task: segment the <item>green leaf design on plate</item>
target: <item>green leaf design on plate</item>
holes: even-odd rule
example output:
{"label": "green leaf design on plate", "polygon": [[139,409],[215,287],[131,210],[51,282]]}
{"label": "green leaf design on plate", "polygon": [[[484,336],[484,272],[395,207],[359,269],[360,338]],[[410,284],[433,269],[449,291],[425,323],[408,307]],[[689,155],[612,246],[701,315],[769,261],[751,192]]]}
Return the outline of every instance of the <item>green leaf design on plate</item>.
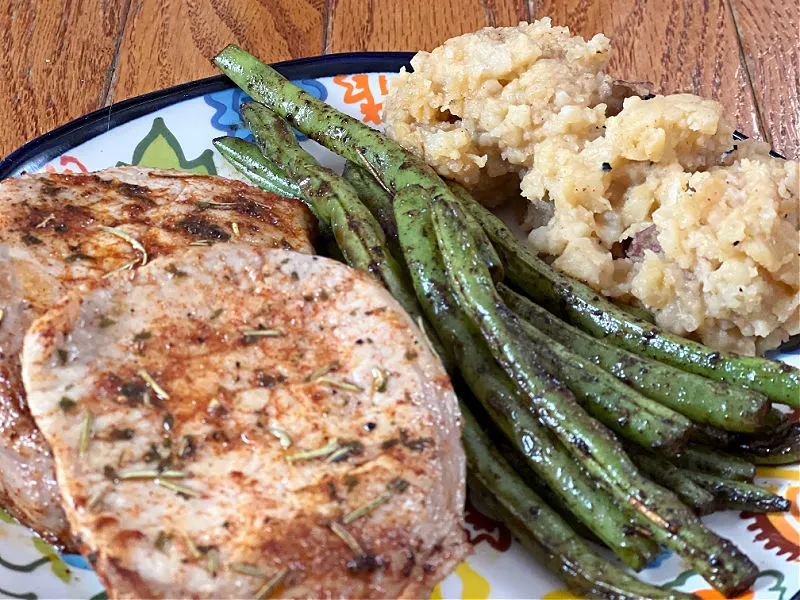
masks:
{"label": "green leaf design on plate", "polygon": [[32,592],[30,593],[17,594],[0,588],[0,596],[5,597],[24,600],[38,600],[38,596]]}
{"label": "green leaf design on plate", "polygon": [[213,152],[209,149],[202,152],[199,157],[191,160],[187,159],[181,146],[174,134],[168,129],[163,118],[157,117],[153,121],[150,132],[137,144],[130,163],[118,162],[116,166],[125,166],[132,165],[145,167],[173,169],[205,175],[216,175],[216,168],[213,161]]}
{"label": "green leaf design on plate", "polygon": [[785,574],[777,570],[766,570],[760,572],[757,579],[759,579],[764,576],[771,576],[776,579],[775,583],[772,587],[768,588],[768,591],[781,591],[778,600],[784,600],[787,590],[784,584]]}
{"label": "green leaf design on plate", "polygon": [[662,587],[669,589],[678,588],[686,584],[689,579],[693,576],[697,574],[697,571],[691,569],[681,572],[674,580],[663,584]]}
{"label": "green leaf design on plate", "polygon": [[38,559],[27,564],[17,564],[6,561],[4,558],[0,557],[0,566],[13,571],[27,573],[31,572],[43,565],[49,563],[49,558],[45,557],[45,558]]}
{"label": "green leaf design on plate", "polygon": [[108,600],[108,596],[106,591],[102,591],[91,597],[90,600]]}
{"label": "green leaf design on plate", "polygon": [[5,509],[1,508],[0,509],[0,521],[7,523],[13,524],[17,523],[16,519],[9,514]]}
{"label": "green leaf design on plate", "polygon": [[71,581],[71,572],[66,564],[57,553],[54,548],[42,539],[34,537],[32,540],[34,546],[50,563],[51,571],[60,579],[67,584]]}

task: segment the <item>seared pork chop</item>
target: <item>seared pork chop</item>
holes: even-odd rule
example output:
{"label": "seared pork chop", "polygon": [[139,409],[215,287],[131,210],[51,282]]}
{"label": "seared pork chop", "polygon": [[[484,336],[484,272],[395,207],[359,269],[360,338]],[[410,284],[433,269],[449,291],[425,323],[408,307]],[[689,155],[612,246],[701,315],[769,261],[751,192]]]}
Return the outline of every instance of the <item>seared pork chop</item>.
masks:
{"label": "seared pork chop", "polygon": [[119,269],[134,269],[150,258],[188,248],[190,244],[210,244],[235,239],[260,246],[289,248],[312,253],[310,237],[314,220],[307,208],[299,202],[263,192],[239,182],[172,171],[132,168],[115,168],[96,173],[69,175],[39,174],[0,182],[0,381],[0,505],[52,542],[68,547],[70,538],[54,480],[51,454],[28,413],[20,375],[18,357],[27,326],[69,290],[82,283],[99,279]]}
{"label": "seared pork chop", "polygon": [[55,454],[56,472],[70,524],[112,598],[264,597],[270,592],[286,597],[421,598],[469,552],[462,528],[465,468],[457,403],[448,376],[416,326],[388,292],[363,274],[330,259],[232,244],[159,259],[139,271],[135,279],[109,279],[85,294],[75,291],[33,324],[25,340],[23,371],[30,409]]}

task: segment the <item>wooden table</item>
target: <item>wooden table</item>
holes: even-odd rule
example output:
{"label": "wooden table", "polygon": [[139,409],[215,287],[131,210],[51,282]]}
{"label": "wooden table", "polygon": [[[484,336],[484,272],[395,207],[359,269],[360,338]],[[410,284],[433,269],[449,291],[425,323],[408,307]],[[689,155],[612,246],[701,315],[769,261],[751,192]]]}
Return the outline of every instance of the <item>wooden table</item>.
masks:
{"label": "wooden table", "polygon": [[0,109],[6,118],[0,134],[0,157],[7,154],[22,143],[80,115],[119,100],[215,73],[208,59],[229,42],[236,42],[268,61],[343,51],[431,49],[449,37],[488,25],[497,26],[547,16],[586,37],[602,31],[612,39],[614,55],[609,71],[619,78],[653,81],[660,92],[687,91],[720,99],[743,132],[767,140],[777,150],[792,158],[800,156],[800,3],[796,0],[69,0],[6,0],[0,11],[0,68]]}

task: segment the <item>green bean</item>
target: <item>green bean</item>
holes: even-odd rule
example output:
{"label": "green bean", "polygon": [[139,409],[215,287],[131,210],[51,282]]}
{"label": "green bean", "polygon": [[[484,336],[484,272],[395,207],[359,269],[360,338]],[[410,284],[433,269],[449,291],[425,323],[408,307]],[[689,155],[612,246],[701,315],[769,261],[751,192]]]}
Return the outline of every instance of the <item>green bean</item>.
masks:
{"label": "green bean", "polygon": [[709,514],[714,508],[715,496],[699,485],[687,478],[681,470],[667,461],[655,455],[643,452],[635,448],[628,448],[628,454],[640,469],[658,483],[677,494],[684,503],[693,508],[700,514]]}
{"label": "green bean", "polygon": [[790,421],[786,414],[776,408],[772,408],[766,415],[761,431],[766,435],[773,435],[778,431],[790,425]]}
{"label": "green bean", "polygon": [[[470,235],[475,243],[477,251],[481,258],[487,266],[495,282],[499,282],[503,280],[504,276],[504,270],[502,262],[481,224],[471,215],[467,214],[467,223]],[[459,200],[465,196],[470,196],[469,192],[462,186],[454,182],[448,182],[448,187]]]}
{"label": "green bean", "polygon": [[620,502],[632,507],[638,521],[647,525],[656,541],[669,547],[682,556],[717,589],[728,596],[750,587],[758,572],[756,566],[730,542],[705,528],[694,513],[682,504],[674,494],[652,483],[642,476],[614,438],[580,408],[571,396],[542,366],[531,360],[535,352],[521,330],[518,320],[497,295],[488,272],[470,251],[472,247],[460,208],[445,198],[434,198],[431,205],[434,228],[451,284],[461,306],[478,326],[496,358],[507,374],[525,394],[539,417],[592,476]]}
{"label": "green bean", "polygon": [[299,187],[271,161],[264,156],[255,144],[233,137],[221,137],[212,141],[214,145],[225,159],[241,173],[257,186],[266,191],[301,200],[308,206],[317,219],[319,232],[319,241],[315,246],[326,256],[342,262],[346,262],[334,238],[329,223],[321,219],[313,207],[303,195]]}
{"label": "green bean", "polygon": [[649,323],[624,314],[611,302],[601,297],[588,286],[560,273],[542,261],[513,235],[500,219],[473,200],[464,206],[484,227],[505,265],[507,279],[522,290],[533,300],[594,336],[631,351],[699,375],[736,384],[761,392],[774,401],[800,407],[800,370],[780,362],[763,358],[742,356],[714,350],[696,342],[668,333]]}
{"label": "green bean", "polygon": [[[390,241],[397,239],[397,228],[393,213],[392,196],[365,167],[360,167],[348,161],[345,166],[343,176],[354,188],[376,218],[380,222]],[[482,227],[474,218],[469,221],[471,235],[476,241],[479,253],[489,269],[495,282],[503,281],[503,268],[502,263]],[[450,182],[449,187],[456,195],[467,192],[460,186]]]}
{"label": "green bean", "polygon": [[366,169],[348,161],[345,165],[342,176],[356,191],[361,199],[382,227],[389,241],[397,241],[397,225],[395,220],[391,193],[384,189],[380,184]]}
{"label": "green bean", "polygon": [[722,429],[747,432],[759,431],[763,427],[770,404],[766,397],[756,392],[702,377],[650,359],[644,358],[598,339],[568,324],[523,296],[500,283],[498,290],[506,303],[516,314],[571,350],[598,365],[644,395],[701,424],[708,424]]}
{"label": "green bean", "polygon": [[408,185],[418,185],[434,191],[448,190],[446,185],[427,164],[381,133],[319,100],[293,84],[273,69],[237,46],[229,45],[214,58],[214,62],[234,83],[247,92],[255,100],[267,106],[288,121],[299,130],[327,148],[359,166],[369,165],[384,187],[394,192]]}
{"label": "green bean", "polygon": [[729,450],[744,459],[757,465],[782,465],[800,462],[800,424],[796,423],[788,427],[785,432],[780,432],[771,438],[749,439],[741,439],[736,441],[730,446]]}
{"label": "green bean", "polygon": [[296,181],[303,193],[323,220],[329,221],[337,241],[348,263],[355,268],[369,274],[387,288],[408,313],[416,319],[421,315],[416,298],[411,291],[402,269],[386,247],[385,236],[380,226],[366,207],[362,204],[353,188],[337,175],[328,169],[321,167],[311,155],[303,149],[286,123],[268,109],[249,101],[241,106],[242,116],[253,134],[260,149],[276,164]]}
{"label": "green bean", "polygon": [[791,503],[786,499],[750,483],[721,479],[715,476],[689,471],[682,471],[686,478],[714,494],[716,508],[720,510],[740,510],[758,513],[763,512],[784,512],[790,509]]}
{"label": "green bean", "polygon": [[634,569],[640,570],[660,554],[657,544],[630,527],[630,516],[624,513],[605,492],[598,490],[595,484],[522,403],[513,385],[494,360],[480,335],[459,308],[448,288],[446,276],[430,219],[427,193],[422,188],[408,187],[397,193],[394,202],[400,240],[415,289],[423,310],[447,348],[457,362],[462,376],[477,399],[508,440],[525,458],[528,465],[561,498],[563,503],[579,520]]}
{"label": "green bean", "polygon": [[290,198],[303,199],[302,191],[280,168],[262,154],[256,145],[239,138],[228,136],[223,136],[213,140],[213,144],[220,154],[260,188]]}
{"label": "green bean", "polygon": [[726,448],[736,439],[737,434],[699,423],[695,423],[691,434],[690,435],[690,440],[699,444],[722,449]]}
{"label": "green bean", "polygon": [[671,457],[670,460],[676,464],[686,469],[703,473],[713,474],[725,479],[739,481],[752,482],[755,476],[755,467],[745,460],[709,447],[697,446],[688,446],[679,457]]}
{"label": "green bean", "polygon": [[[601,539],[579,519],[577,519],[559,495],[529,466],[526,456],[512,446],[501,433],[497,436],[490,434],[491,442],[513,469],[525,483],[530,488],[543,499],[545,503],[555,511],[565,520],[569,522],[573,530],[580,536],[599,545],[604,545]],[[622,525],[623,530],[632,526],[630,520]],[[492,418],[484,414],[479,417],[485,417],[488,423]],[[479,419],[482,424],[486,421]],[[557,445],[557,441],[552,442]]]}
{"label": "green bean", "polygon": [[591,362],[571,352],[565,347],[549,338],[528,322],[521,321],[522,330],[535,345],[538,355],[546,369],[566,385],[585,409],[595,418],[622,437],[645,448],[657,449],[669,455],[678,455],[687,442],[692,425],[690,421],[681,415],[643,396]]}
{"label": "green bean", "polygon": [[468,479],[471,491],[483,504],[504,521],[518,540],[528,549],[541,557],[548,568],[561,578],[574,593],[594,598],[605,598],[609,600],[636,599],[687,598],[692,596],[660,588],[641,582],[605,561],[592,551],[559,516],[526,485],[493,446],[465,405],[462,402],[463,428],[462,438],[468,463]]}

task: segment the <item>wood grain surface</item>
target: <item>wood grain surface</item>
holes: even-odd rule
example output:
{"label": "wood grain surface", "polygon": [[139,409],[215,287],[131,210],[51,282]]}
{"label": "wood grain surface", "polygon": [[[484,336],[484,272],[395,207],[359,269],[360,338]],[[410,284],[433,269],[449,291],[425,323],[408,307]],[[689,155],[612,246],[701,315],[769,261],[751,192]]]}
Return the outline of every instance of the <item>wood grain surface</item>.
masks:
{"label": "wood grain surface", "polygon": [[732,14],[741,43],[742,53],[755,97],[758,119],[762,125],[765,138],[775,150],[793,158],[800,158],[800,3],[796,0],[769,2],[762,0],[731,0]]}
{"label": "wood grain surface", "polygon": [[485,26],[512,25],[519,21],[546,16],[586,37],[602,31],[611,38],[614,51],[610,72],[621,79],[650,80],[662,92],[687,91],[719,99],[743,132],[768,140],[775,148],[791,158],[800,155],[800,3],[755,0],[455,0],[14,0],[0,4],[0,67],[5,75],[0,81],[0,108],[8,117],[0,135],[0,156],[56,126],[92,110],[129,97],[215,73],[208,59],[227,43],[234,42],[270,61],[330,52],[430,49],[450,37]]}
{"label": "wood grain surface", "polygon": [[399,2],[395,0],[329,0],[326,52],[398,50],[431,50],[449,38],[487,26],[510,26],[529,19],[529,9],[527,0],[482,0],[418,1]]}

